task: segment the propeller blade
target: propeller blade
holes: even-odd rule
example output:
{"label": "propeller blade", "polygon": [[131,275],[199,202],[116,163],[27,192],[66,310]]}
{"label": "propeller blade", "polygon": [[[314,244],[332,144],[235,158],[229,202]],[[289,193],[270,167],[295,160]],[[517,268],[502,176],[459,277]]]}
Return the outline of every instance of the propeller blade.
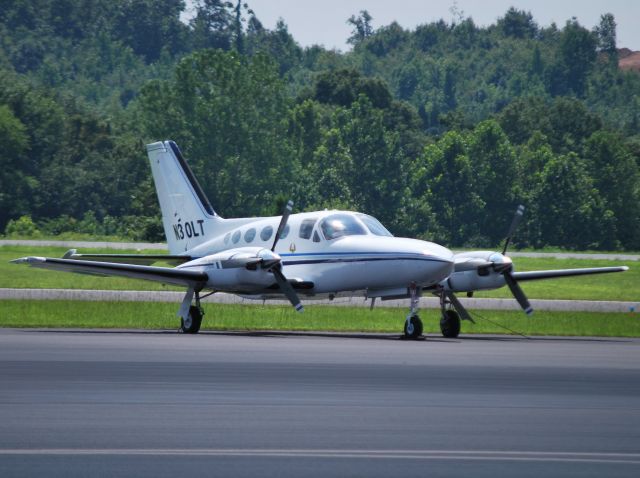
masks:
{"label": "propeller blade", "polygon": [[507,236],[505,240],[505,244],[503,249],[502,254],[505,255],[509,244],[513,235],[523,216],[525,208],[523,205],[519,205],[517,209],[511,224],[509,228]]}
{"label": "propeller blade", "polygon": [[304,309],[299,298],[297,294],[282,272],[281,267],[274,267],[272,271],[281,290],[285,295],[294,307],[297,312],[303,312]]}
{"label": "propeller blade", "polygon": [[276,246],[281,234],[286,226],[289,217],[292,211],[293,205],[293,201],[289,200],[286,206],[284,211],[274,239],[274,242],[272,246],[271,251],[275,251]]}
{"label": "propeller blade", "polygon": [[452,291],[444,291],[447,297],[453,305],[456,310],[460,316],[463,320],[467,320],[475,324],[475,322],[466,309],[462,304],[457,298]]}
{"label": "propeller blade", "polygon": [[516,299],[524,311],[527,315],[531,315],[533,312],[533,308],[532,308],[528,299],[522,290],[517,282],[513,277],[509,271],[505,271],[504,276],[506,282],[509,288]]}

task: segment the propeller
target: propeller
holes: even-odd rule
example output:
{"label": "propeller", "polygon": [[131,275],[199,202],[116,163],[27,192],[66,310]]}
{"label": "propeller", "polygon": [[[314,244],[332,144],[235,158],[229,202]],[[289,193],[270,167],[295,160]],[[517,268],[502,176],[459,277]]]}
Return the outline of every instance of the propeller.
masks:
{"label": "propeller", "polygon": [[[516,300],[527,315],[531,315],[533,313],[533,309],[527,297],[515,279],[512,274],[513,268],[511,260],[504,261],[502,273],[506,283]],[[506,253],[508,246],[515,231],[523,216],[525,209],[523,205],[519,205],[517,209],[508,231],[503,250],[502,255],[507,259]]]}
{"label": "propeller", "polygon": [[271,248],[272,253],[274,251],[279,240],[281,235],[285,228],[293,208],[293,201],[289,200],[286,205],[279,225],[274,239],[274,242]]}
{"label": "propeller", "polygon": [[528,299],[522,290],[517,282],[511,274],[511,270],[510,269],[502,273],[509,288],[521,307],[527,315],[531,315],[533,312],[533,308],[532,308]]}
{"label": "propeller", "polygon": [[298,296],[294,289],[282,272],[282,265],[280,256],[274,252],[279,239],[287,224],[288,220],[293,208],[293,201],[289,200],[286,205],[271,248],[271,257],[263,257],[262,261],[263,267],[273,273],[277,283],[281,290],[293,306],[297,312],[302,312],[304,309]]}
{"label": "propeller", "polygon": [[525,209],[523,205],[519,205],[517,209],[511,224],[508,231],[507,236],[505,240],[505,244],[503,249],[502,254],[505,255],[510,242],[513,235],[523,216]]}
{"label": "propeller", "polygon": [[282,271],[282,267],[280,263],[270,270],[273,273],[280,288],[297,312],[303,312],[304,308],[297,294],[289,282],[284,275]]}

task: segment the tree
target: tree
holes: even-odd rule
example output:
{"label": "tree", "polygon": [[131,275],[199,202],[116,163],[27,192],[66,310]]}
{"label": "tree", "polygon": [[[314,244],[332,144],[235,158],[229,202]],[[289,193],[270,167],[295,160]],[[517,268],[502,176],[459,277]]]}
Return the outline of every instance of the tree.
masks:
{"label": "tree", "polygon": [[622,137],[618,134],[601,130],[596,132],[586,141],[585,156],[589,173],[594,180],[594,184],[605,201],[607,208],[613,211],[618,241],[627,248],[634,250],[640,248],[640,172],[638,164],[623,143]]}
{"label": "tree", "polygon": [[341,69],[324,72],[319,74],[315,82],[313,95],[314,99],[322,103],[329,103],[344,106],[349,106],[358,99],[360,95],[365,95],[372,103],[376,108],[386,108],[391,104],[392,96],[386,83],[378,78],[366,78],[356,70],[352,69]]}
{"label": "tree", "polygon": [[546,164],[541,175],[541,181],[533,195],[532,208],[536,217],[538,231],[535,246],[562,246],[577,249],[615,248],[615,226],[612,212],[607,210],[587,171],[586,165],[574,152],[565,155],[558,156]]}
{"label": "tree", "polygon": [[5,226],[10,218],[16,217],[29,211],[29,206],[27,202],[29,177],[21,167],[21,163],[29,146],[29,141],[25,125],[18,119],[7,105],[0,105],[0,143],[2,147],[0,151],[0,231],[4,230]]}
{"label": "tree", "polygon": [[585,96],[587,78],[596,58],[596,48],[597,42],[594,34],[582,27],[575,18],[566,23],[560,38],[558,57],[554,68],[549,71],[550,77],[551,93],[555,95],[561,95],[571,92],[580,97]]}
{"label": "tree", "polygon": [[253,28],[251,20],[256,18],[252,15],[249,25],[249,30],[247,36],[247,53],[251,55],[262,52],[267,54],[278,62],[280,74],[283,75],[301,64],[303,57],[303,51],[289,32],[286,24],[281,18],[277,22],[275,30],[269,30],[262,28],[255,28],[255,21]]}
{"label": "tree", "polygon": [[612,66],[617,69],[618,63],[618,58],[616,42],[616,24],[614,15],[610,13],[606,13],[601,16],[599,25],[595,27],[594,31],[598,39],[598,47],[599,51],[606,53]]}
{"label": "tree", "polygon": [[174,138],[185,153],[212,203],[222,214],[234,216],[256,215],[270,212],[272,202],[281,194],[290,194],[295,188],[293,179],[298,170],[287,134],[289,101],[275,63],[266,55],[240,56],[235,52],[223,52],[219,50],[204,50],[186,57],[180,62],[172,80],[149,84],[142,92],[138,103],[140,123],[149,138]]}
{"label": "tree", "polygon": [[440,239],[454,246],[473,245],[480,243],[486,243],[486,239],[482,238],[482,233],[478,219],[484,215],[484,203],[480,196],[478,186],[471,159],[468,155],[466,142],[463,136],[456,132],[452,131],[445,134],[437,143],[426,147],[422,156],[419,160],[424,169],[422,180],[432,199],[431,207],[436,219],[442,227],[443,235]]}
{"label": "tree", "polygon": [[115,10],[114,30],[111,35],[120,39],[125,44],[131,47],[136,54],[143,56],[148,63],[158,60],[164,47],[171,55],[186,50],[186,28],[180,20],[180,15],[185,7],[184,0],[126,0],[117,3]]}
{"label": "tree", "polygon": [[503,18],[498,19],[497,25],[501,29],[504,36],[518,38],[532,38],[537,34],[538,28],[531,13],[516,9],[515,7],[510,7]]}
{"label": "tree", "polygon": [[518,162],[514,151],[506,135],[495,120],[486,120],[476,126],[469,136],[467,154],[472,164],[478,193],[485,205],[486,210],[492,213],[483,215],[480,221],[480,232],[490,240],[487,246],[496,245],[503,239],[516,206],[522,199]]}
{"label": "tree", "polygon": [[371,25],[372,18],[367,10],[361,10],[359,16],[352,15],[347,21],[347,24],[353,26],[352,34],[346,42],[353,45],[357,45],[373,34],[373,28]]}
{"label": "tree", "polygon": [[189,24],[192,31],[192,40],[196,49],[207,48],[216,48],[227,50],[231,48],[233,31],[232,27],[234,19],[230,11],[233,6],[231,2],[220,0],[198,0],[196,7],[196,14]]}

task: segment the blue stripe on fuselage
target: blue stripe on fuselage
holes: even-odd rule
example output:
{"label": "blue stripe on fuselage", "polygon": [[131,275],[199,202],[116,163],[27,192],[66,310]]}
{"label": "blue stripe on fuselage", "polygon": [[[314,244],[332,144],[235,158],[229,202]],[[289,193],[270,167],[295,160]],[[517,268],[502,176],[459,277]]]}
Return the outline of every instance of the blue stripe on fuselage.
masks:
{"label": "blue stripe on fuselage", "polygon": [[[302,253],[280,254],[283,259],[282,265],[297,265],[327,263],[354,262],[383,261],[404,260],[416,260],[432,262],[451,262],[446,260],[433,257],[409,253],[391,252],[318,252],[316,253]],[[325,256],[325,258],[309,259],[289,260],[294,257],[304,257],[307,256]],[[326,256],[343,256],[330,258]]]}

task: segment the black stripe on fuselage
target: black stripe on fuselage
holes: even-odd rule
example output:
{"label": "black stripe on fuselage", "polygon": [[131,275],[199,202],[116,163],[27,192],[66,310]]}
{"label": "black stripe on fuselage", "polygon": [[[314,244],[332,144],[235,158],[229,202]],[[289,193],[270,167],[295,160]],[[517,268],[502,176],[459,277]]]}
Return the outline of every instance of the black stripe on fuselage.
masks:
{"label": "black stripe on fuselage", "polygon": [[184,158],[179,148],[175,142],[170,140],[168,142],[187,178],[199,199],[203,207],[209,215],[216,216],[216,214],[206,195],[197,180],[191,169]]}

